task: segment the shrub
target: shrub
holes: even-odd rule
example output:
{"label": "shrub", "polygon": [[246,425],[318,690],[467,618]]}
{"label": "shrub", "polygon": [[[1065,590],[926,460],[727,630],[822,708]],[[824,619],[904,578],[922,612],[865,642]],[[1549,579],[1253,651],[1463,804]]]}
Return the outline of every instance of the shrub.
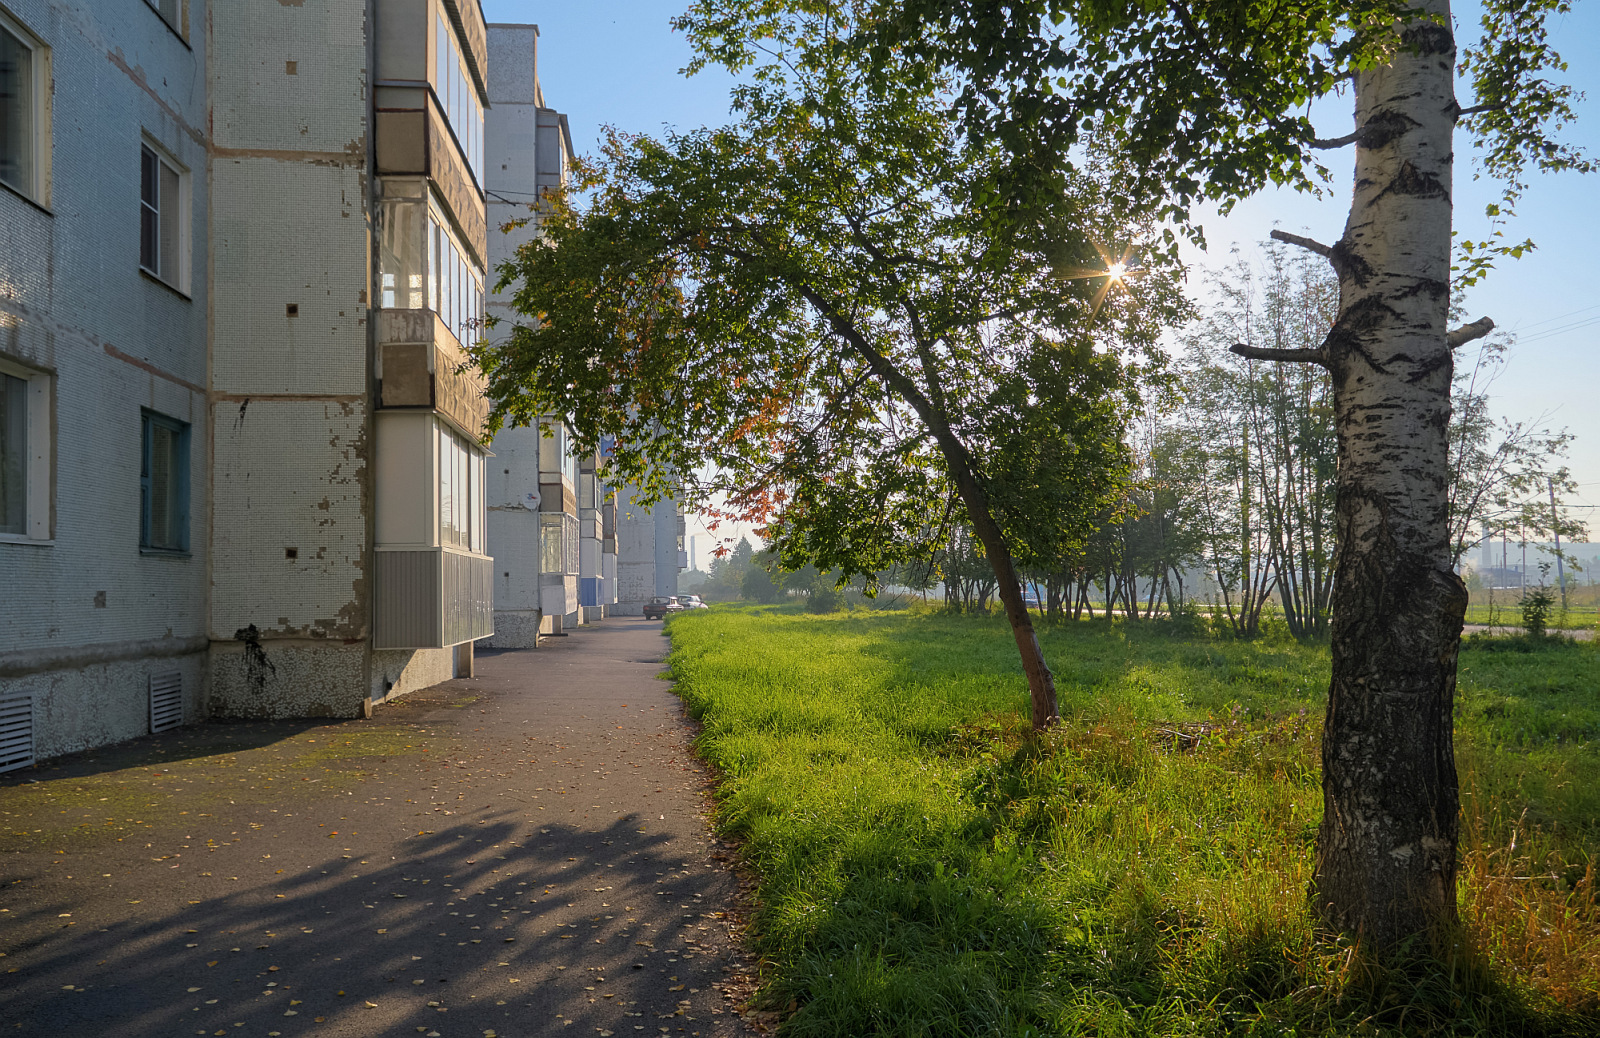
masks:
{"label": "shrub", "polygon": [[1524,594],[1521,604],[1523,630],[1529,635],[1535,637],[1542,637],[1547,632],[1550,613],[1554,606],[1554,597],[1547,586],[1542,584]]}

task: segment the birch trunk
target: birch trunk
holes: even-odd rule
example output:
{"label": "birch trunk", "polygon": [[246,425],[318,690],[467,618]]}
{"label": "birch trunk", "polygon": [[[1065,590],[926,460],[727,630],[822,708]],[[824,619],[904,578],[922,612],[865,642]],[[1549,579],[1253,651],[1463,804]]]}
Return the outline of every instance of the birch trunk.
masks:
{"label": "birch trunk", "polygon": [[1458,795],[1452,743],[1452,712],[1459,640],[1468,594],[1449,562],[1446,475],[1452,356],[1446,340],[1451,248],[1452,132],[1458,114],[1452,86],[1455,51],[1447,0],[1430,0],[1420,6],[1441,21],[1417,20],[1402,29],[1406,45],[1388,65],[1360,73],[1355,80],[1357,140],[1354,196],[1345,232],[1331,252],[1340,283],[1339,316],[1324,348],[1334,387],[1338,453],[1336,504],[1337,557],[1332,602],[1332,675],[1322,753],[1325,815],[1320,828],[1313,894],[1317,911],[1327,923],[1384,950],[1455,920]]}

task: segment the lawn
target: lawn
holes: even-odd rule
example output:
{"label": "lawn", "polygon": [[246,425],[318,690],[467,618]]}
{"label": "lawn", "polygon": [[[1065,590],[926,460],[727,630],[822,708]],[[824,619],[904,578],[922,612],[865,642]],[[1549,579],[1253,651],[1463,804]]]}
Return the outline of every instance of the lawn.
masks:
{"label": "lawn", "polygon": [[1042,635],[1061,692],[1064,725],[1043,741],[1026,735],[1026,690],[1008,630],[997,620],[914,613],[807,616],[770,609],[717,609],[670,620],[677,691],[704,725],[698,749],[720,772],[718,826],[742,847],[759,884],[752,938],[770,966],[764,1002],[782,1013],[785,1035],[1091,1035],[1600,1034],[1600,923],[1594,867],[1600,835],[1600,655],[1593,645],[1476,642],[1462,652],[1457,749],[1464,797],[1461,935],[1437,963],[1400,972],[1369,969],[1350,946],[1317,935],[1304,909],[1320,807],[1318,745],[1328,663],[1325,649],[1288,643],[1237,643],[1086,623]]}

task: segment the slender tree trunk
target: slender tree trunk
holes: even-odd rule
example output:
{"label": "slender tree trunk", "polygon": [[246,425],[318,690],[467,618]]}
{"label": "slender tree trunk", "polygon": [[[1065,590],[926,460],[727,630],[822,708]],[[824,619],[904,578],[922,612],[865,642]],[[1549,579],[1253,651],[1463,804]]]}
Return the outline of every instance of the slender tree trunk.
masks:
{"label": "slender tree trunk", "polygon": [[1041,731],[1059,721],[1058,701],[1052,673],[1044,659],[1029,610],[1026,606],[1016,568],[1004,535],[991,512],[987,496],[963,458],[946,448],[946,458],[976,535],[983,546],[995,578],[995,586],[1013,633],[1030,691],[1032,727]]}
{"label": "slender tree trunk", "polygon": [[1446,340],[1450,280],[1454,45],[1448,0],[1426,0],[1421,7],[1441,20],[1411,22],[1391,64],[1356,75],[1357,146],[1354,197],[1344,235],[1332,250],[1340,285],[1339,316],[1325,346],[1333,378],[1338,449],[1331,683],[1322,753],[1325,815],[1319,833],[1313,892],[1317,911],[1330,926],[1359,934],[1380,950],[1455,920],[1458,795],[1452,743],[1452,713],[1458,646],[1468,594],[1449,562],[1446,485],[1452,356]]}

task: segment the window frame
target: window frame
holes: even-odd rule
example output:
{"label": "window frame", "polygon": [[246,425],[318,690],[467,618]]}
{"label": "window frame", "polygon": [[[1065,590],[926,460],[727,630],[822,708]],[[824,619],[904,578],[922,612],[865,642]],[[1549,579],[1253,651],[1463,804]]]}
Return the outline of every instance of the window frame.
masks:
{"label": "window frame", "polygon": [[[442,419],[435,419],[435,472],[437,477],[434,505],[438,544],[442,547],[480,555],[485,552],[487,519],[485,483],[487,468],[487,452],[476,442]],[[450,504],[450,535],[446,531],[445,504],[448,497]]]}
{"label": "window frame", "polygon": [[[140,463],[140,526],[139,547],[142,554],[177,555],[186,556],[191,553],[191,505],[190,500],[191,424],[148,408],[141,408]],[[154,448],[154,430],[158,425],[173,433],[174,462],[172,474],[176,517],[172,524],[177,531],[176,543],[156,544],[151,541],[152,467]]]}
{"label": "window frame", "polygon": [[23,544],[48,546],[54,544],[52,477],[53,460],[52,419],[54,375],[0,357],[0,373],[26,382],[23,454],[23,529],[20,533],[0,531],[0,543]]}
{"label": "window frame", "polygon": [[30,184],[25,188],[0,178],[0,186],[45,209],[49,203],[51,84],[51,49],[42,39],[0,7],[0,29],[17,40],[29,53],[29,96],[27,105],[29,121],[27,139]]}
{"label": "window frame", "polygon": [[[186,297],[190,297],[192,178],[189,169],[146,133],[140,140],[139,193],[139,271]],[[170,236],[175,243],[172,271],[165,270],[162,244],[168,228],[163,219],[170,217],[174,221]],[[146,156],[154,161],[156,200],[153,207],[146,197],[144,177]],[[152,245],[155,251],[155,268],[145,264],[147,210],[154,215]],[[172,206],[168,206],[163,187],[162,169],[172,172],[177,196]]]}
{"label": "window frame", "polygon": [[464,347],[481,335],[487,307],[486,273],[474,266],[471,253],[457,234],[453,223],[446,215],[445,207],[430,188],[427,197],[424,254],[428,265],[424,277],[424,302],[436,300],[438,305],[432,308],[442,322]]}
{"label": "window frame", "polygon": [[435,9],[434,40],[430,72],[434,81],[432,86],[435,99],[463,159],[477,187],[481,190],[484,185],[484,103],[478,95],[477,85],[466,60],[466,48],[457,34],[454,22],[440,2]]}
{"label": "window frame", "polygon": [[580,531],[578,518],[565,512],[546,512],[539,512],[539,526],[540,542],[538,554],[540,575],[567,577],[579,575],[580,555],[579,537]]}
{"label": "window frame", "polygon": [[174,11],[174,18],[170,19],[161,10],[161,0],[146,0],[147,5],[167,27],[187,45],[188,40],[184,27],[186,23],[188,0],[172,0]]}

